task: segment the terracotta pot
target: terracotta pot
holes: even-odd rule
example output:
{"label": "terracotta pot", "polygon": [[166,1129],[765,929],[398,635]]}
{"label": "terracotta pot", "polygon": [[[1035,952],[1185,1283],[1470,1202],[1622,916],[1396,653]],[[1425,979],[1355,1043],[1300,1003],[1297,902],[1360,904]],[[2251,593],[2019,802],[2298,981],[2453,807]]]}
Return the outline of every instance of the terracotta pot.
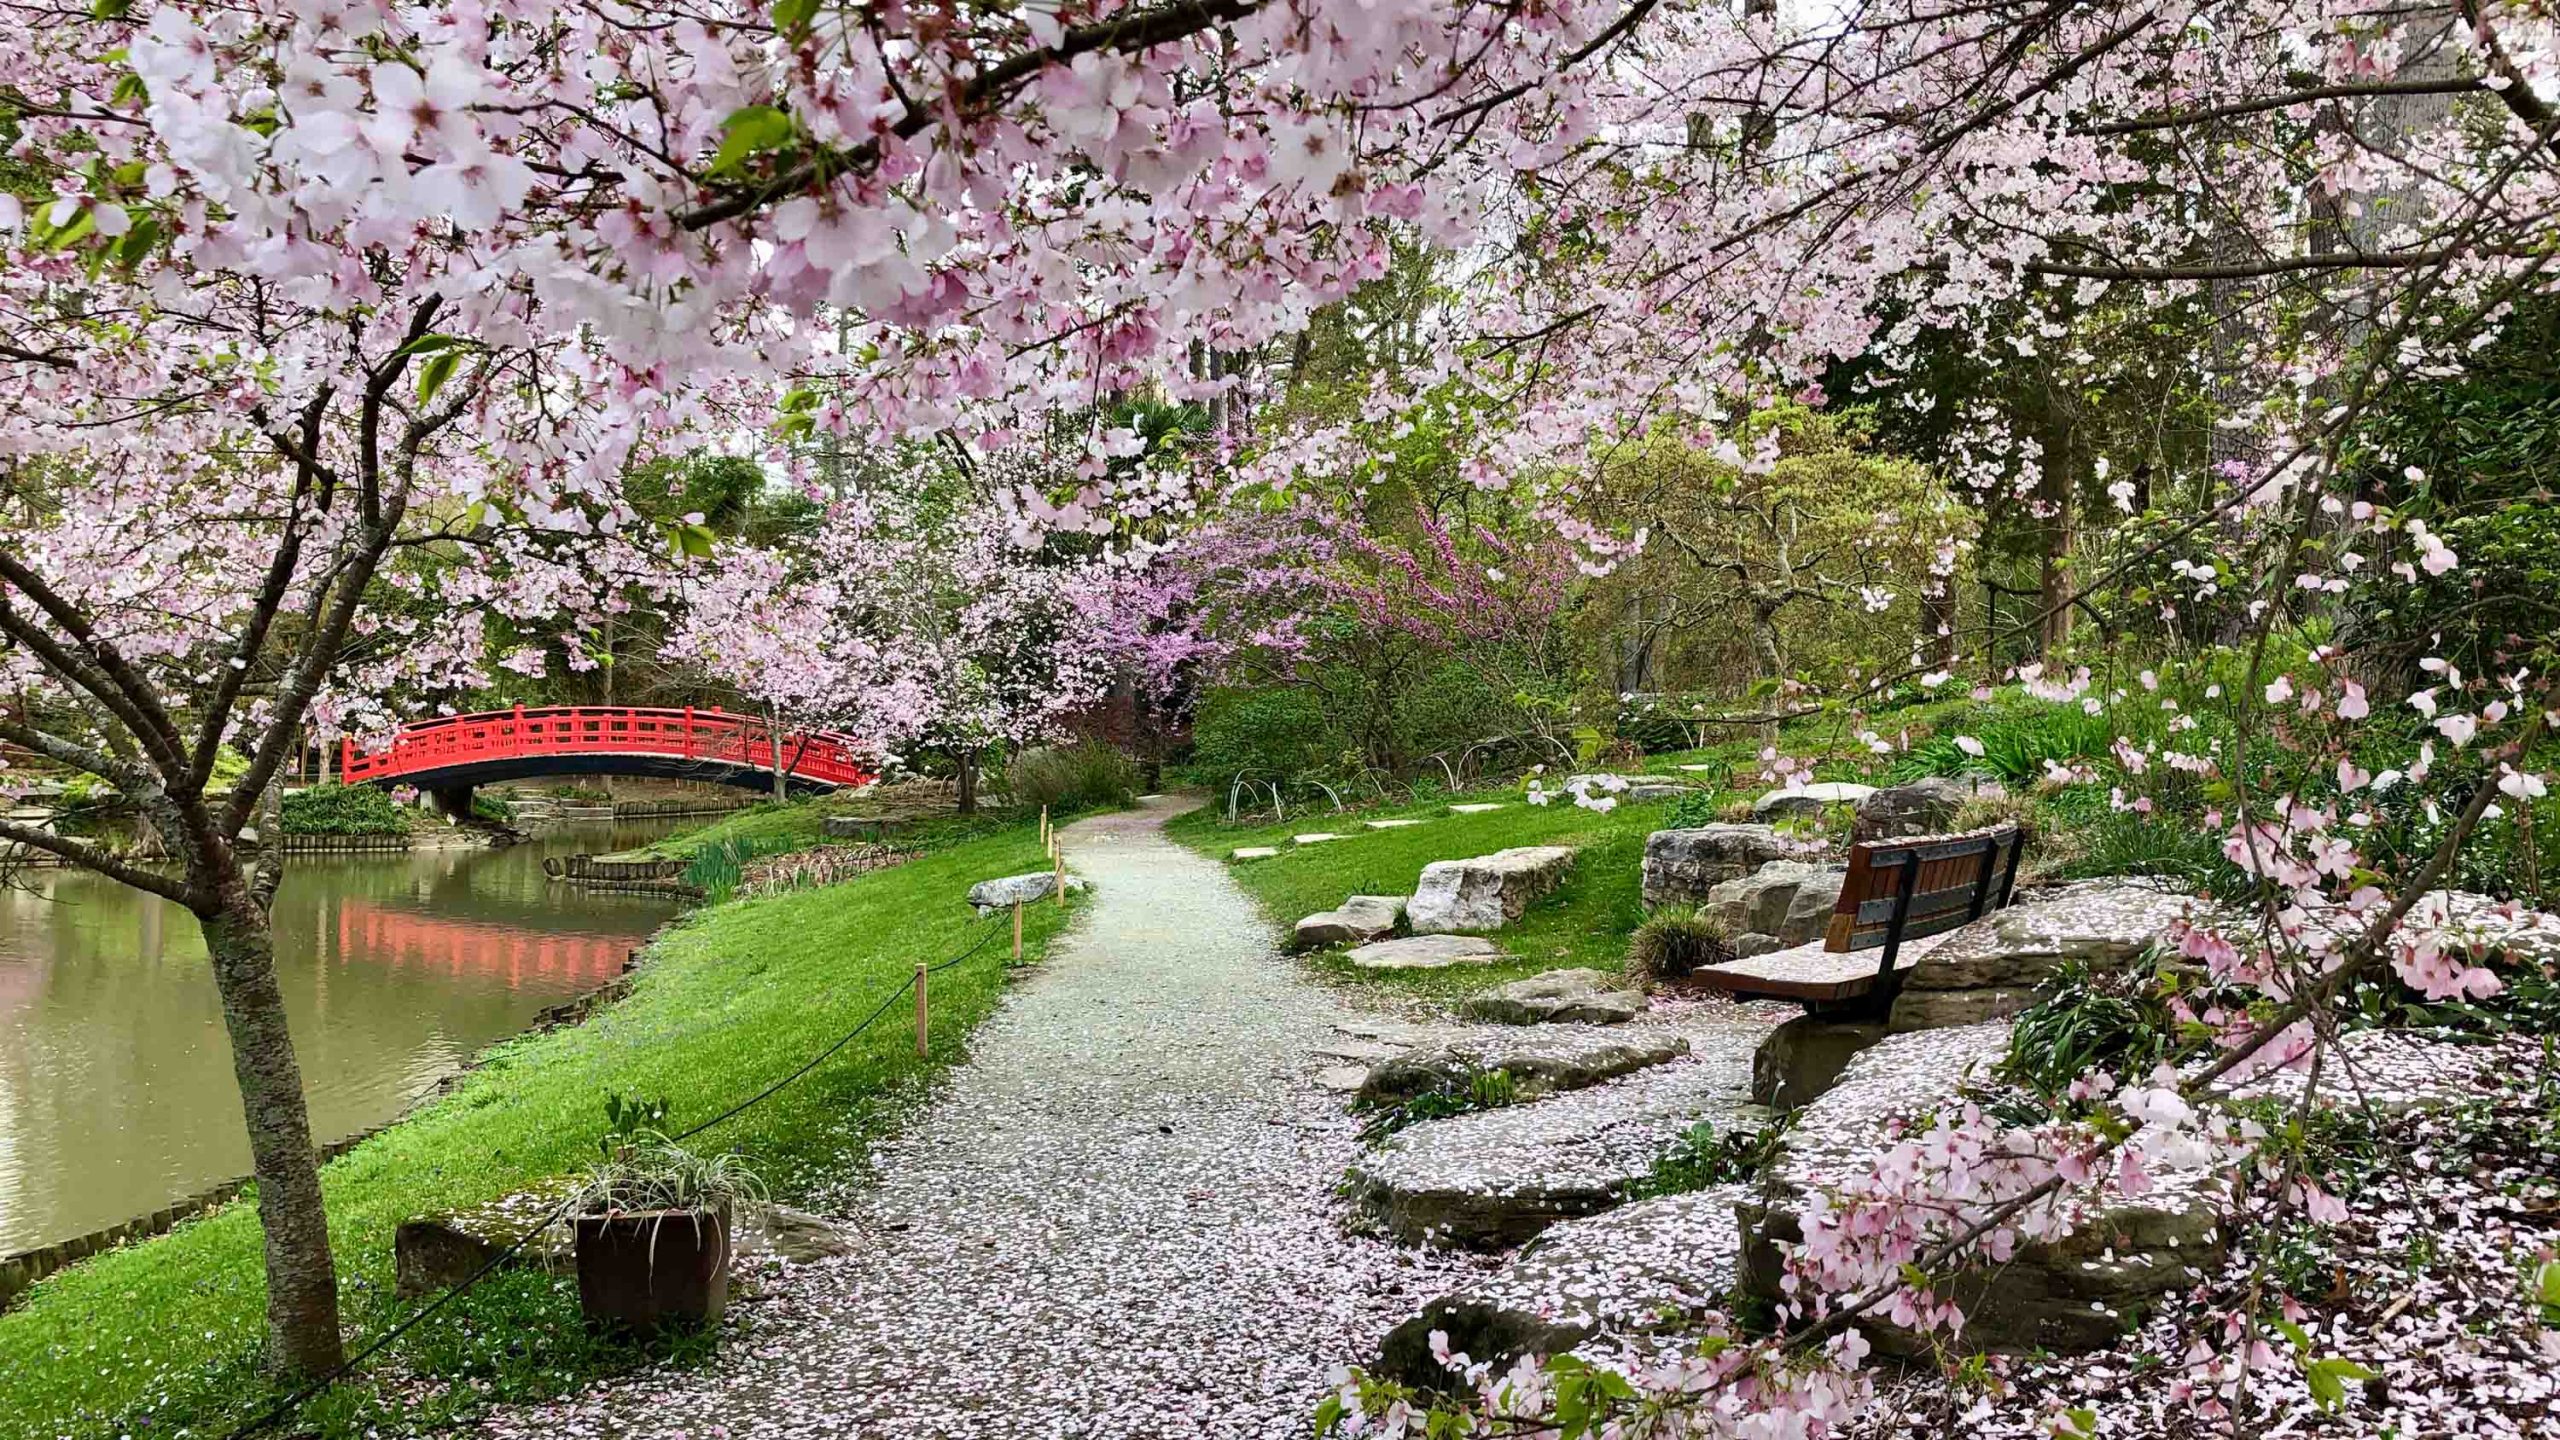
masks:
{"label": "terracotta pot", "polygon": [[575,1250],[583,1315],[591,1328],[652,1332],[670,1325],[706,1325],[718,1322],[725,1305],[731,1249],[727,1217],[717,1212],[676,1210],[577,1216],[574,1220]]}

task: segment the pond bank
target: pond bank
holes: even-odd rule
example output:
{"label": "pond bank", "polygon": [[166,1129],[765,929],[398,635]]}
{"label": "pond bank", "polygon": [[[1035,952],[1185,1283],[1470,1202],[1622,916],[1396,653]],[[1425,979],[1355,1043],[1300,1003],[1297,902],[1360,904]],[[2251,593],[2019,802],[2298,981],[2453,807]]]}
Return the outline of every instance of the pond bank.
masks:
{"label": "pond bank", "polygon": [[[378,1332],[409,1311],[391,1297],[391,1233],[404,1218],[485,1202],[576,1170],[592,1155],[607,1093],[665,1099],[676,1127],[712,1116],[792,1072],[909,979],[916,964],[960,953],[986,928],[960,899],[972,880],[1038,867],[1042,854],[1027,824],[959,841],[906,865],[838,885],[704,908],[679,918],[649,947],[629,998],[578,1026],[500,1043],[448,1092],[324,1170],[352,1342]],[[256,1370],[261,1317],[258,1229],[252,1207],[236,1204],[50,1277],[0,1320],[0,1437],[224,1431],[273,1394]],[[635,1357],[585,1339],[573,1290],[548,1277],[511,1277],[472,1293],[385,1356],[405,1377],[399,1394],[332,1396],[325,1432],[414,1431],[490,1399],[534,1399]],[[907,1027],[876,1027],[816,1070],[706,1138],[745,1153],[786,1200],[813,1179],[855,1166],[931,1074],[952,1060],[1003,989],[1003,945],[933,980],[930,1058],[919,1060]],[[1036,907],[1025,948],[1035,957],[1067,919],[1054,907]]]}

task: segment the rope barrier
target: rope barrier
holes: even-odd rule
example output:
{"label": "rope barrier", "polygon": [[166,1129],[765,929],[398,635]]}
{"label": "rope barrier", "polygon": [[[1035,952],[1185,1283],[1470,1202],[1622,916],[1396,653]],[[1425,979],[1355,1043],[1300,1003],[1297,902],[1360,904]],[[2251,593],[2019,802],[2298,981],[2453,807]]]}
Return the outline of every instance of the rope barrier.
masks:
{"label": "rope barrier", "polygon": [[[310,1382],[230,1433],[225,1440],[241,1440],[267,1430],[327,1388],[339,1382],[400,1337],[432,1317],[517,1256],[564,1216],[574,1196],[562,1200],[526,1231],[458,1284],[369,1342],[326,1375]],[[873,1025],[916,985],[916,976],[910,975],[855,1027],[794,1071],[725,1111],[670,1138],[676,1143],[694,1137],[759,1105],[833,1057]],[[977,941],[949,959],[919,971],[923,974],[940,973],[975,957],[999,932],[1001,926],[991,925]]]}

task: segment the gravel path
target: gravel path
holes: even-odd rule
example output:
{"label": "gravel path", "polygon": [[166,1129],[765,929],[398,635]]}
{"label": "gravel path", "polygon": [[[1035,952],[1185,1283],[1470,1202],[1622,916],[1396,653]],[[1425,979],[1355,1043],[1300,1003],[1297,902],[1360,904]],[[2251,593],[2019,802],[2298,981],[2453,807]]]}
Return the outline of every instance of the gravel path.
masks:
{"label": "gravel path", "polygon": [[1359,1146],[1340,1103],[1309,1082],[1343,1004],[1274,952],[1267,926],[1218,865],[1162,838],[1161,823],[1179,807],[1163,804],[1066,826],[1069,863],[1098,887],[1079,930],[1009,996],[924,1112],[876,1154],[880,1180],[847,1193],[855,1255],[793,1272],[709,1372],[642,1374],[564,1405],[510,1413],[492,1428],[506,1434],[707,1437],[1249,1437],[1303,1437],[1332,1367],[1368,1358],[1381,1334],[1474,1267],[1344,1235],[1332,1191]]}

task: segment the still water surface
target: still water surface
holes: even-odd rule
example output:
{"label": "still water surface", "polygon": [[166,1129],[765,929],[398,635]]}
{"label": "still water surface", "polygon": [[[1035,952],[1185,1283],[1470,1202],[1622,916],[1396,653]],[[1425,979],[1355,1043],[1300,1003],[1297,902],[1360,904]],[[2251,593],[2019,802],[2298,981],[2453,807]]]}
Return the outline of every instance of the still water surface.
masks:
{"label": "still water surface", "polygon": [[[192,917],[171,903],[78,871],[27,871],[24,889],[0,891],[0,1255],[107,1227],[247,1171],[249,1158],[230,1055],[200,936]],[[650,897],[596,894],[547,881],[539,866],[544,855],[621,850],[664,834],[669,823],[564,825],[511,848],[292,857],[275,911],[277,962],[318,1135],[330,1141],[388,1119],[487,1044],[521,1030],[538,1010],[604,983],[672,908]]]}

